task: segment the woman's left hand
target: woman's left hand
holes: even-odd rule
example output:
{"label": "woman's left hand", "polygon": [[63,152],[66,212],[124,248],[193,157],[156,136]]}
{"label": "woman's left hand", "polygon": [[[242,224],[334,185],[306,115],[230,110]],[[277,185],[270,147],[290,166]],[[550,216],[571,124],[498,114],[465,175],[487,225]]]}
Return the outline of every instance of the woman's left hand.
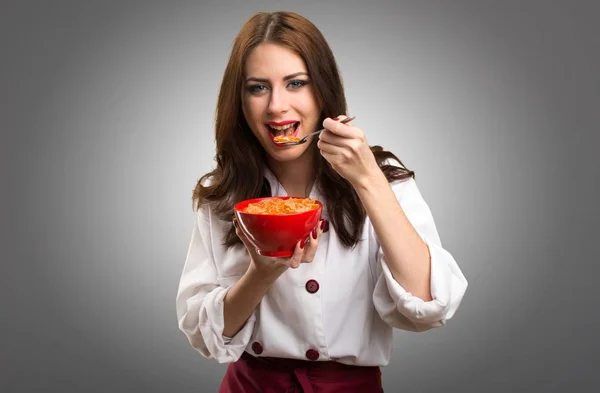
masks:
{"label": "woman's left hand", "polygon": [[342,120],[347,116],[339,116],[337,121],[327,117],[323,122],[324,131],[320,133],[318,145],[321,154],[332,166],[339,174],[351,183],[355,187],[361,185],[380,170],[364,134],[362,130],[354,126],[350,123],[343,124],[339,121]]}

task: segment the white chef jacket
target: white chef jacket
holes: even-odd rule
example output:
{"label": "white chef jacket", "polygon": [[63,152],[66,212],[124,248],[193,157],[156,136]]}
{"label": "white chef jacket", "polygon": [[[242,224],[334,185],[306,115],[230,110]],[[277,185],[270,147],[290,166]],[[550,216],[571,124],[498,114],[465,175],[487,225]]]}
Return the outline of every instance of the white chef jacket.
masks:
{"label": "white chef jacket", "polygon": [[[442,245],[430,209],[420,194],[414,179],[391,182],[391,187],[407,217],[429,247],[431,258],[431,301],[424,301],[405,290],[392,276],[372,225],[367,217],[362,229],[360,241],[354,249],[345,249],[331,224],[329,231],[322,234],[312,263],[303,263],[296,269],[288,269],[275,281],[240,331],[233,337],[223,337],[224,319],[223,300],[227,292],[244,274],[251,260],[242,244],[227,250],[221,245],[223,236],[232,223],[219,220],[207,204],[196,212],[191,238],[176,298],[178,325],[194,349],[205,357],[223,363],[235,362],[246,351],[255,356],[279,357],[317,361],[332,360],[351,365],[384,366],[388,364],[393,346],[393,328],[419,332],[442,326],[454,315],[466,291],[467,281],[453,257]],[[270,183],[273,196],[286,196],[286,192],[269,169],[265,169],[265,177]],[[322,200],[317,186],[312,188],[309,198]],[[329,218],[324,205],[322,218]]]}

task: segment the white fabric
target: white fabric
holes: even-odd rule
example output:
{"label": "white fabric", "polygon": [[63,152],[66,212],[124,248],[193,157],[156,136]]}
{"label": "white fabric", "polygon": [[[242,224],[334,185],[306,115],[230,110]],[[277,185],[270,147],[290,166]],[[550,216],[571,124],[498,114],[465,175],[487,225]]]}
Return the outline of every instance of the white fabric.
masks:
{"label": "white fabric", "polygon": [[[236,361],[245,350],[254,355],[251,344],[258,341],[264,350],[259,356],[267,356],[306,359],[306,350],[315,349],[320,353],[319,360],[335,360],[347,364],[371,366],[384,366],[388,364],[393,345],[393,328],[418,332],[442,326],[454,315],[466,291],[467,281],[451,254],[443,248],[429,208],[420,193],[414,179],[392,183],[392,188],[408,218],[429,247],[431,255],[431,289],[433,300],[426,302],[407,292],[392,277],[370,221],[366,220],[363,228],[361,242],[353,249],[344,249],[330,224],[330,230],[322,235],[314,261],[286,271],[273,285],[242,329],[233,337],[223,337],[223,299],[227,291],[244,274],[249,264],[249,257],[241,245],[226,251],[221,244],[221,239],[230,224],[219,220],[207,206],[196,212],[196,219],[176,299],[176,308],[179,327],[194,348],[204,356],[225,363]],[[286,196],[285,191],[268,168],[265,173],[275,196]],[[315,293],[309,293],[304,286],[309,279],[315,279],[321,288]],[[309,197],[321,199],[315,186]],[[328,218],[326,209],[322,217]]]}

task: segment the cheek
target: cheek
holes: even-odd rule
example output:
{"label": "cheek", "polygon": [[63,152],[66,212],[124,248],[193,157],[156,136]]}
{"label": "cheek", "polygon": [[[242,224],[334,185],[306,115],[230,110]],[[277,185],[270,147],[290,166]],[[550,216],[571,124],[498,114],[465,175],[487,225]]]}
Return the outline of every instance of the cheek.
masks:
{"label": "cheek", "polygon": [[304,99],[305,105],[308,111],[313,112],[320,112],[320,110],[316,96],[312,88],[310,88],[305,90],[306,95],[305,95]]}
{"label": "cheek", "polygon": [[247,122],[253,131],[255,131],[256,123],[261,120],[261,114],[257,105],[256,100],[248,99],[242,101],[242,111],[245,118]]}
{"label": "cheek", "polygon": [[304,102],[303,109],[304,115],[310,118],[314,123],[318,122],[321,111],[320,107],[318,106],[316,101],[312,96],[308,96],[306,100]]}
{"label": "cheek", "polygon": [[244,114],[245,117],[249,120],[253,117],[252,102],[252,100],[246,98],[242,98],[242,110]]}

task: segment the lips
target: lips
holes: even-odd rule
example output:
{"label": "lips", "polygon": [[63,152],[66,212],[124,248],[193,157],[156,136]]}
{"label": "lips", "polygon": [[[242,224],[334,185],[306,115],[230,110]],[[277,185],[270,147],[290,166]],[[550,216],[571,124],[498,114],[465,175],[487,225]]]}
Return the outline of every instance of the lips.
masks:
{"label": "lips", "polygon": [[278,122],[272,122],[266,123],[270,126],[280,127],[283,126],[294,123],[299,122],[296,120],[284,120],[286,121]]}

